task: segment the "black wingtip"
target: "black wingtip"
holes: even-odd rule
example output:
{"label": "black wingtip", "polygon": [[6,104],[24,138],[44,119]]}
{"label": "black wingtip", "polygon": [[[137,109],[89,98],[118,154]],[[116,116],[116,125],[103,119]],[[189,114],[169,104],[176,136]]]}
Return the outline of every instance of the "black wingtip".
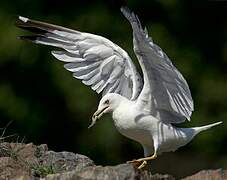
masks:
{"label": "black wingtip", "polygon": [[37,40],[37,36],[19,36],[18,39],[27,41],[31,42],[35,42]]}
{"label": "black wingtip", "polygon": [[[31,22],[29,18],[28,20],[28,17],[26,22],[26,18],[25,18],[21,16],[18,16],[20,17],[16,20],[15,25],[17,27],[24,30],[29,31],[33,33],[40,34],[42,35],[46,33],[47,31],[39,27],[36,27],[29,22]],[[23,18],[25,19],[22,19]]]}
{"label": "black wingtip", "polygon": [[47,30],[43,28],[36,25],[38,21],[35,21],[28,18],[22,16],[18,16],[17,20],[15,22],[15,26],[21,29],[23,29],[31,32],[34,33],[42,35],[46,33],[47,31]]}

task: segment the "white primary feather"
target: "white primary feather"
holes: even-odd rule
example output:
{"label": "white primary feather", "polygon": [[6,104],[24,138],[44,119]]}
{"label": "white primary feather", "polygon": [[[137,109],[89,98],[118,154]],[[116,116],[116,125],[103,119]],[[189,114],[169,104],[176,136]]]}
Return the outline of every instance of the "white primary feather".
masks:
{"label": "white primary feather", "polygon": [[182,122],[186,119],[190,120],[191,114],[194,108],[193,106],[193,102],[189,88],[187,82],[160,47],[153,43],[152,39],[148,35],[147,30],[144,31],[137,16],[126,7],[122,7],[121,10],[125,16],[131,24],[133,30],[133,34],[134,50],[137,57],[141,66],[144,78],[144,85],[142,91],[139,96],[138,101],[140,105],[141,109],[145,109],[148,113],[163,121],[167,123],[178,123]]}

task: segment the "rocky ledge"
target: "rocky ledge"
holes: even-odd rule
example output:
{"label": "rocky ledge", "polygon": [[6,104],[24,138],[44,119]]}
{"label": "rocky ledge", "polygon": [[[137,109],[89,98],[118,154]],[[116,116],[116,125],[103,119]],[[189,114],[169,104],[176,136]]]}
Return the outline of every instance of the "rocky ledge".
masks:
{"label": "rocky ledge", "polygon": [[[90,180],[88,179],[97,180],[116,180],[114,179],[123,180],[170,180],[175,179],[173,176],[169,175],[152,174],[147,171],[139,171],[129,164],[122,164],[114,166],[99,166],[95,165],[93,161],[84,155],[71,153],[72,152],[59,152],[49,151],[47,145],[43,145],[37,146],[33,144],[11,143],[0,143],[0,179],[10,179],[27,180],[31,179],[56,180]],[[227,179],[227,170],[217,169],[219,170],[208,170],[202,171],[196,174],[189,177],[184,178],[184,180],[216,179],[219,180],[223,179]]]}

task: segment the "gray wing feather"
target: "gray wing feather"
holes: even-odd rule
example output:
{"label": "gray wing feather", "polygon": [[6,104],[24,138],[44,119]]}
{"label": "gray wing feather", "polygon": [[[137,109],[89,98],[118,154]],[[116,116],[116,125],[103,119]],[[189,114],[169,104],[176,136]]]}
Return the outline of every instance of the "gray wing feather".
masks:
{"label": "gray wing feather", "polygon": [[114,43],[100,36],[81,32],[50,24],[37,21],[22,17],[19,17],[17,24],[18,27],[37,33],[35,36],[23,36],[22,39],[29,40],[35,43],[57,47],[63,49],[59,51],[52,51],[52,55],[65,63],[64,68],[73,73],[74,78],[81,79],[84,84],[89,86],[98,93],[103,92],[103,95],[110,93],[118,93],[130,99],[136,99],[140,92],[142,86],[142,82],[140,77],[136,70],[136,69],[130,58],[126,52]]}
{"label": "gray wing feather", "polygon": [[130,22],[133,30],[133,34],[134,50],[142,69],[144,77],[144,85],[142,90],[138,98],[138,102],[141,102],[142,107],[148,111],[151,114],[163,121],[170,123],[178,123],[182,122],[186,119],[190,120],[191,113],[194,110],[192,97],[187,83],[183,76],[175,67],[167,56],[158,45],[154,44],[152,40],[148,35],[147,30],[143,30],[140,22],[137,16],[126,7],[122,7],[121,10],[124,15]]}

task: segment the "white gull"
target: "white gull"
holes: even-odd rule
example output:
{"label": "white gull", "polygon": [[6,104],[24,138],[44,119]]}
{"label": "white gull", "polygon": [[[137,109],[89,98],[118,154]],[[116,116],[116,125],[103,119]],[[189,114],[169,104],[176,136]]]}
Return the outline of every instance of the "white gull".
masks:
{"label": "white gull", "polygon": [[126,7],[122,7],[121,11],[131,24],[133,31],[133,37],[134,51],[138,59],[143,75],[142,79],[128,54],[120,47],[104,37],[88,33],[81,32],[58,26],[38,21],[33,20],[20,16],[16,26],[37,33],[33,36],[23,36],[20,38],[39,44],[54,46],[63,49],[56,51],[52,51],[52,55],[56,57],[57,59],[66,63],[64,66],[67,70],[72,72],[74,77],[81,80],[84,84],[89,86],[98,93],[102,93],[103,96],[98,106],[98,110],[94,113],[90,127],[105,113],[112,113],[112,117],[115,125],[121,134],[140,143],[143,147],[145,157],[130,162],[138,166],[139,169],[144,167],[147,163],[147,161],[156,158],[158,154],[175,150],[191,141],[199,132],[206,130],[221,123],[219,122],[201,127],[185,128],[178,128],[173,125],[179,123],[189,120],[194,109],[191,94],[187,82],[160,47],[153,43],[152,39],[148,36],[147,29],[143,30],[140,22],[137,16]]}

